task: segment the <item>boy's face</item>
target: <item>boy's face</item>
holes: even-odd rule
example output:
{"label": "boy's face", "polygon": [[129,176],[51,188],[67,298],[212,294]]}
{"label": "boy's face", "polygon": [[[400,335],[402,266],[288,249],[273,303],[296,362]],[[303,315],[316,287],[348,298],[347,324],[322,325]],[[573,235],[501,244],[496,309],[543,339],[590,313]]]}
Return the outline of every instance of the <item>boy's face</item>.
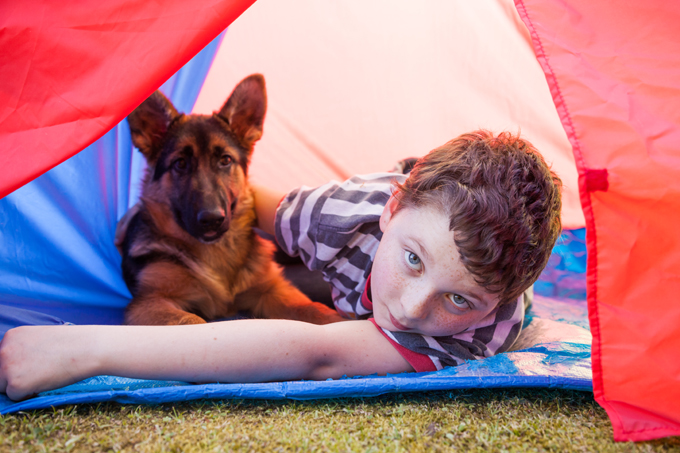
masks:
{"label": "boy's face", "polygon": [[378,325],[386,330],[416,333],[432,336],[444,336],[460,333],[477,323],[495,309],[499,301],[498,295],[491,294],[475,282],[474,278],[464,266],[454,242],[454,233],[448,229],[449,218],[433,207],[405,208],[394,214],[397,203],[393,195],[386,206],[380,220],[380,226],[383,233],[374,261],[371,277],[371,290],[374,316]]}

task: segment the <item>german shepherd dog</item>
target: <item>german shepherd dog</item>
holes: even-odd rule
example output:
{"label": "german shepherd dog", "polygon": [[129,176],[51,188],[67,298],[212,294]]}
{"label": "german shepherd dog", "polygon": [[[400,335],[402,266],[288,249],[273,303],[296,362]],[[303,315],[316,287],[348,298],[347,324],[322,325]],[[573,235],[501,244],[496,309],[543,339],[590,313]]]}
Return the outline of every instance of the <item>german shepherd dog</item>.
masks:
{"label": "german shepherd dog", "polygon": [[144,155],[148,164],[140,201],[119,223],[122,237],[118,239],[123,257],[123,276],[133,296],[125,314],[125,324],[154,325],[194,324],[232,316],[241,311],[248,311],[255,317],[291,319],[321,324],[343,320],[335,310],[310,300],[282,276],[282,271],[272,258],[274,245],[255,234],[256,218],[253,193],[246,179],[254,143],[261,138],[266,107],[265,79],[256,73],[240,82],[221,109],[210,116],[180,114],[166,97],[157,90],[128,116],[133,143]]}

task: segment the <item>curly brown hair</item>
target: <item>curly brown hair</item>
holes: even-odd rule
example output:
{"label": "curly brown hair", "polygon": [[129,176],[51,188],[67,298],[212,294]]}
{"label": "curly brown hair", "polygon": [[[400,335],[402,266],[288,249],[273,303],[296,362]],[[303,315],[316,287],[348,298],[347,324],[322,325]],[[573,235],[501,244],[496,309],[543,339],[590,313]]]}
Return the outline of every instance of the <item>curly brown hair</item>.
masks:
{"label": "curly brown hair", "polygon": [[396,210],[411,207],[432,206],[448,214],[450,220],[449,229],[454,232],[454,241],[466,268],[480,285],[491,293],[500,295],[500,304],[513,301],[537,280],[547,263],[554,245],[561,231],[561,180],[548,166],[538,151],[528,142],[508,132],[495,136],[486,129],[465,134],[432,151],[418,161],[404,184],[396,186],[398,203]]}

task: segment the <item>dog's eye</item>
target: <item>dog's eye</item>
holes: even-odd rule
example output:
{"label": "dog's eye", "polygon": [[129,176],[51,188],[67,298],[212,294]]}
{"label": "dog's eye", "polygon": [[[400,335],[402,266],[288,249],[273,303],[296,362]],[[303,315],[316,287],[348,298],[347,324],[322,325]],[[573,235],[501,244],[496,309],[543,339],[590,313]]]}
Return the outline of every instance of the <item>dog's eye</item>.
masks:
{"label": "dog's eye", "polygon": [[187,163],[186,159],[183,158],[179,158],[173,162],[173,167],[177,170],[182,171],[186,169],[187,167]]}
{"label": "dog's eye", "polygon": [[233,161],[232,157],[229,155],[226,154],[221,156],[219,162],[220,166],[225,167],[229,166]]}

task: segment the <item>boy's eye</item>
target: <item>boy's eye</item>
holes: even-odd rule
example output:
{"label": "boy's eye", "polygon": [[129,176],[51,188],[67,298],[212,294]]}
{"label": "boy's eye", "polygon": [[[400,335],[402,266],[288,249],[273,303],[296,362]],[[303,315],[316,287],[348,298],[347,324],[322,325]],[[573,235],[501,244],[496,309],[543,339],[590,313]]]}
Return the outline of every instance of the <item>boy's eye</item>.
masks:
{"label": "boy's eye", "polygon": [[414,253],[409,251],[405,251],[405,259],[408,266],[415,270],[420,270],[421,266],[422,266],[420,258]]}
{"label": "boy's eye", "polygon": [[457,294],[451,294],[448,296],[452,303],[458,308],[469,308],[470,306],[469,302],[463,297]]}

